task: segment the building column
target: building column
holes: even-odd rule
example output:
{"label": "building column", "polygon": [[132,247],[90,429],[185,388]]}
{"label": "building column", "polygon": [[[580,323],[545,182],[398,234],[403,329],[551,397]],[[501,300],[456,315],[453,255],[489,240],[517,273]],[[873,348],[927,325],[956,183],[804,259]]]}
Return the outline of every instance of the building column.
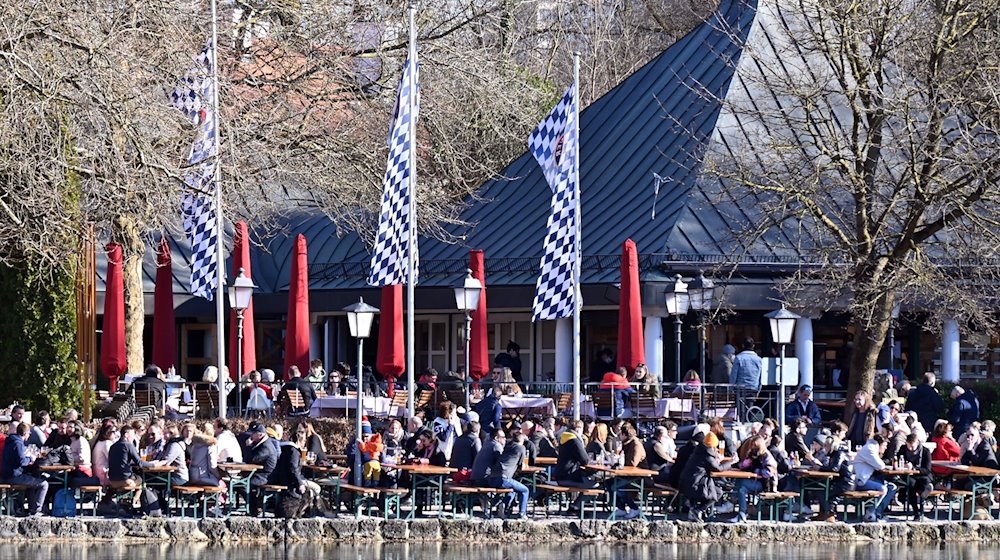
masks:
{"label": "building column", "polygon": [[[555,381],[559,383],[573,383],[573,323],[571,318],[556,319],[555,362]],[[581,368],[581,382],[586,379],[586,374]]]}
{"label": "building column", "polygon": [[959,382],[960,360],[960,333],[957,321],[953,319],[944,320],[942,332],[941,371],[942,379],[947,382],[955,383]]}
{"label": "building column", "polygon": [[814,385],[814,350],[813,343],[814,339],[812,322],[812,318],[808,317],[802,317],[797,320],[795,331],[795,355],[798,360],[799,368],[799,385],[803,384]]}
{"label": "building column", "polygon": [[644,344],[645,362],[649,371],[658,379],[663,380],[663,363],[664,355],[662,318],[658,316],[648,316],[645,318],[644,333]]}

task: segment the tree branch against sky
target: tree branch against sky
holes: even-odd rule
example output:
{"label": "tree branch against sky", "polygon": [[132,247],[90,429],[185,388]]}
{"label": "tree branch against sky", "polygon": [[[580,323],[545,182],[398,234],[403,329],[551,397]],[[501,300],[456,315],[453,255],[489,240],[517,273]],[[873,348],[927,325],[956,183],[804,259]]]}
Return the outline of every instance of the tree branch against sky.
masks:
{"label": "tree branch against sky", "polygon": [[1000,158],[997,62],[1000,56],[996,15],[1000,1],[893,1],[788,0],[760,2],[761,33],[752,36],[724,110],[734,118],[719,120],[724,141],[709,156],[706,170],[727,185],[719,195],[719,201],[748,196],[740,206],[751,226],[736,232],[736,252],[744,255],[771,251],[784,242],[817,266],[803,267],[782,286],[789,302],[818,312],[847,305],[855,335],[851,389],[872,389],[872,374],[896,304],[912,305],[943,319],[956,319],[965,327],[983,328],[994,323],[992,297],[977,286],[996,282],[995,266],[981,264],[997,256]]}

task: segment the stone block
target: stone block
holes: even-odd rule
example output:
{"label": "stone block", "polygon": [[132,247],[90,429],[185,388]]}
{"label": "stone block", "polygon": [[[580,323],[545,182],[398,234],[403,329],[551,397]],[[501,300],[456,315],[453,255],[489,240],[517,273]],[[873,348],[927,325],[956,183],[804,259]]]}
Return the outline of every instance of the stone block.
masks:
{"label": "stone block", "polygon": [[95,539],[108,540],[112,540],[117,539],[124,534],[124,528],[120,520],[116,519],[98,519],[89,519],[86,524],[90,537]]}
{"label": "stone block", "polygon": [[377,541],[381,539],[381,526],[384,521],[380,518],[368,517],[362,517],[357,524],[357,531],[354,536],[354,541],[369,542]]}
{"label": "stone block", "polygon": [[211,543],[222,543],[231,540],[232,536],[225,520],[221,519],[206,518],[197,521],[197,526],[201,533],[203,533]]}
{"label": "stone block", "polygon": [[200,530],[198,521],[194,519],[166,518],[164,527],[168,536],[174,541],[181,542],[207,541],[210,538]]}
{"label": "stone block", "polygon": [[19,534],[19,520],[13,517],[4,516],[0,518],[0,539],[8,540],[16,538]]}
{"label": "stone block", "polygon": [[648,537],[652,540],[659,542],[676,542],[678,538],[677,524],[669,521],[654,521],[649,523],[648,533]]}
{"label": "stone block", "polygon": [[607,534],[608,538],[621,541],[642,541],[648,539],[649,527],[647,522],[639,520],[629,520],[627,521],[617,521],[609,523]]}
{"label": "stone block", "polygon": [[676,522],[677,538],[678,542],[699,542],[708,540],[707,533],[703,530],[706,524],[693,522],[681,521]]}
{"label": "stone block", "polygon": [[[415,519],[408,522],[408,539],[412,541],[436,541],[441,539],[441,522],[437,519]],[[396,520],[383,521],[383,537],[386,533],[385,528],[387,524]]]}
{"label": "stone block", "polygon": [[50,530],[54,536],[60,539],[77,539],[89,536],[87,528],[83,521],[77,518],[52,518],[50,521]]}
{"label": "stone block", "polygon": [[382,526],[382,537],[384,541],[397,542],[408,540],[410,523],[405,520],[386,520]]}
{"label": "stone block", "polygon": [[352,517],[339,517],[341,518],[331,519],[324,525],[327,538],[338,540],[353,540],[358,532],[359,521]]}
{"label": "stone block", "polygon": [[312,542],[325,540],[327,539],[326,526],[326,520],[322,518],[307,518],[303,519],[297,519],[289,521],[287,539],[293,541],[308,541]]}
{"label": "stone block", "polygon": [[37,539],[46,538],[51,535],[51,521],[55,518],[43,517],[27,517],[19,520],[19,533],[24,537],[30,539]]}
{"label": "stone block", "polygon": [[151,518],[147,517],[142,519],[130,519],[122,520],[126,537],[135,539],[152,540],[160,541],[166,538],[164,518]]}
{"label": "stone block", "polygon": [[967,521],[956,521],[956,522],[941,523],[941,536],[942,542],[957,543],[963,543],[974,539],[978,539],[977,531],[978,527],[975,523]]}
{"label": "stone block", "polygon": [[[919,542],[924,543],[939,542],[941,539],[941,527],[939,523],[935,522],[913,522],[906,524],[908,532],[908,540],[912,542]],[[998,538],[1000,538],[1000,531],[998,531]]]}
{"label": "stone block", "polygon": [[585,520],[573,522],[574,531],[573,531],[575,537],[587,539],[604,539],[608,535],[612,522],[604,520],[597,520],[585,519]]}

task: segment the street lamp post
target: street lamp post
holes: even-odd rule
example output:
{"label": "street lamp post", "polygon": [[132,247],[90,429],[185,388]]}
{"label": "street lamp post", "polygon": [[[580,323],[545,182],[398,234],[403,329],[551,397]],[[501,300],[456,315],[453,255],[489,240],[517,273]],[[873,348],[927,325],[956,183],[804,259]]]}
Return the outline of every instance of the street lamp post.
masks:
{"label": "street lamp post", "polygon": [[675,277],[675,282],[672,288],[668,288],[666,292],[666,306],[669,315],[674,316],[675,332],[675,370],[676,382],[681,382],[681,340],[682,316],[688,312],[690,300],[689,301],[688,285],[682,281],[682,276],[678,273]]}
{"label": "street lamp post", "polygon": [[348,323],[351,336],[357,339],[357,345],[358,359],[357,363],[356,412],[356,432],[354,470],[354,484],[360,487],[362,483],[362,475],[361,466],[362,462],[360,444],[363,436],[362,429],[364,377],[362,367],[363,340],[370,336],[371,329],[374,317],[380,310],[365,303],[361,297],[359,302],[343,308],[347,313]]}
{"label": "street lamp post", "polygon": [[[237,351],[236,362],[237,394],[242,389],[239,384],[243,377],[243,360],[244,312],[249,307],[254,290],[257,286],[246,275],[244,269],[240,268],[237,276],[228,287],[228,295],[230,306],[236,313],[237,319]],[[225,374],[221,370],[218,377],[219,405],[219,416],[224,419],[228,400],[225,390]],[[242,404],[237,397],[237,413],[242,414]]]}
{"label": "street lamp post", "polygon": [[471,269],[467,269],[467,275],[462,285],[454,288],[456,307],[465,314],[464,349],[464,377],[463,381],[465,396],[465,407],[470,407],[469,394],[470,359],[471,328],[472,320],[471,313],[478,309],[482,288],[482,284],[477,278],[473,277]]}
{"label": "street lamp post", "polygon": [[714,294],[715,288],[713,280],[705,277],[703,271],[699,271],[698,276],[689,283],[688,290],[691,309],[697,312],[698,316],[699,348],[700,353],[699,360],[699,371],[700,379],[704,382],[706,378],[705,365],[706,348],[705,323],[706,313],[712,309],[714,302]]}
{"label": "street lamp post", "polygon": [[779,433],[783,438],[785,423],[785,406],[784,373],[785,345],[792,342],[795,325],[800,316],[786,309],[783,303],[781,308],[765,315],[769,320],[773,342],[780,346],[780,355],[777,374],[779,388],[777,417],[779,428]]}

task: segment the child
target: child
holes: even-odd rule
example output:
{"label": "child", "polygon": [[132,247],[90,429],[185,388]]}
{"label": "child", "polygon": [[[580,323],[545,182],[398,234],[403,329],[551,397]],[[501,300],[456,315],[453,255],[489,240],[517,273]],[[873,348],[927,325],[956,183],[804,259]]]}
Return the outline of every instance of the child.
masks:
{"label": "child", "polygon": [[380,481],[381,469],[380,459],[384,448],[381,435],[377,433],[373,434],[370,423],[363,421],[362,426],[363,439],[360,445],[362,465],[363,486],[368,487],[377,487]]}

